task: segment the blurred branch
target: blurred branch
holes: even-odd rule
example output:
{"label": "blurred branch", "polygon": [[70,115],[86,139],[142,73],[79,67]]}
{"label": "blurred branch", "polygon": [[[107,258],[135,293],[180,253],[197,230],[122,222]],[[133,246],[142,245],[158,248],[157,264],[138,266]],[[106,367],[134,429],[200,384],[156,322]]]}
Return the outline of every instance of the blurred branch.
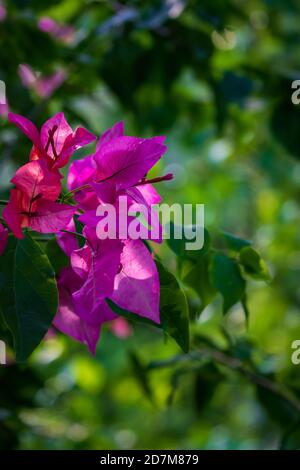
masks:
{"label": "blurred branch", "polygon": [[238,372],[245,377],[252,383],[261,387],[269,391],[275,395],[283,399],[287,402],[300,414],[300,402],[287,388],[252,370],[248,367],[238,358],[231,356],[216,348],[204,347],[185,355],[178,355],[170,359],[162,361],[153,361],[148,364],[148,370],[152,370],[165,367],[170,367],[180,363],[210,358],[214,360],[218,363],[230,369]]}

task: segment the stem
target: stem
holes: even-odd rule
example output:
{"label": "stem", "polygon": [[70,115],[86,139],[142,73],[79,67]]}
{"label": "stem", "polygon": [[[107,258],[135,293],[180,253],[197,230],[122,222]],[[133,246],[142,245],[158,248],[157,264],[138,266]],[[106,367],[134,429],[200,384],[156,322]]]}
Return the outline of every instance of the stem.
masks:
{"label": "stem", "polygon": [[60,230],[60,231],[65,233],[72,234],[72,235],[81,237],[85,240],[86,240],[85,236],[77,232],[75,232],[63,229],[64,230]]}
{"label": "stem", "polygon": [[262,387],[268,390],[274,394],[286,400],[300,413],[300,403],[291,393],[288,389],[284,388],[278,384],[263,376],[244,367],[244,365],[242,361],[234,357],[229,356],[221,351],[217,350],[211,350],[208,348],[204,348],[201,350],[199,350],[200,354],[204,354],[208,355],[214,359],[218,362],[232,369],[236,370],[249,379],[253,383]]}
{"label": "stem", "polygon": [[[136,184],[134,185],[137,186],[149,184],[172,180],[174,176],[173,175],[172,173],[169,173],[165,175],[164,176],[155,178],[148,180],[144,179]],[[88,183],[74,189],[70,191],[64,195],[63,199],[66,199],[74,194],[83,190],[86,189],[90,188],[90,184]],[[97,183],[100,183],[106,181],[112,177],[109,177],[102,180],[97,181]]]}
{"label": "stem", "polygon": [[74,194],[90,187],[90,184],[85,184],[81,186],[72,190],[68,192],[63,196],[62,200],[65,200],[72,196]]}
{"label": "stem", "polygon": [[2,200],[0,200],[0,205],[5,205],[10,201],[4,200],[0,199]]}
{"label": "stem", "polygon": [[172,366],[180,362],[187,362],[190,360],[199,360],[208,357],[225,366],[240,373],[242,375],[246,377],[249,381],[266,389],[275,395],[283,399],[287,402],[300,414],[300,401],[286,388],[257,373],[246,367],[240,359],[231,356],[217,349],[209,348],[204,347],[185,355],[179,355],[167,360],[159,362],[153,362],[148,365],[148,370]]}
{"label": "stem", "polygon": [[56,160],[58,156],[55,148],[54,138],[53,138],[55,133],[58,128],[58,127],[56,124],[51,131],[50,129],[48,133],[49,135],[49,137],[45,148],[45,152],[47,153],[50,145],[51,145],[53,154]]}
{"label": "stem", "polygon": [[[62,195],[59,199],[58,202],[64,204],[65,202],[65,196]],[[76,204],[69,202],[68,201],[66,205],[72,206],[73,207],[77,207]]]}
{"label": "stem", "polygon": [[151,179],[144,179],[135,185],[135,186],[139,186],[149,184],[156,183],[164,181],[169,181],[173,179],[174,177],[172,173],[169,173],[163,176],[159,177],[158,177]]}

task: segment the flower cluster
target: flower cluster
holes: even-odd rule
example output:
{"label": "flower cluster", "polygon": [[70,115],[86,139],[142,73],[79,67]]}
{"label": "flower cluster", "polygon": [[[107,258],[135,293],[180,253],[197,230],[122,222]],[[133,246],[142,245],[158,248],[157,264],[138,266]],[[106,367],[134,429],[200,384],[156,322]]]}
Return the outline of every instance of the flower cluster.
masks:
{"label": "flower cluster", "polygon": [[[166,151],[164,137],[140,138],[124,135],[123,123],[118,123],[101,135],[97,142],[95,153],[75,161],[70,165],[67,180],[68,193],[62,196],[60,169],[67,164],[74,151],[96,140],[96,136],[80,126],[74,132],[65,119],[63,113],[59,113],[44,123],[40,131],[26,118],[10,113],[9,118],[33,143],[28,163],[18,169],[11,181],[15,187],[11,191],[10,199],[2,214],[5,223],[17,238],[23,238],[22,229],[26,227],[36,232],[56,234],[58,244],[70,260],[69,266],[62,269],[57,278],[59,297],[59,307],[53,323],[57,329],[88,346],[91,352],[95,352],[102,324],[116,319],[117,315],[109,306],[108,299],[122,309],[149,319],[158,324],[160,320],[159,306],[160,292],[159,278],[156,266],[150,251],[141,239],[102,239],[97,236],[96,228],[98,220],[97,206],[109,203],[117,207],[120,196],[127,199],[129,209],[142,203],[146,207],[160,202],[160,197],[152,183],[170,179],[171,175],[151,180],[147,179],[147,173]],[[0,246],[3,252],[7,236],[7,229],[0,226]],[[161,242],[161,236],[156,241]]]}
{"label": "flower cluster", "polygon": [[43,233],[57,233],[66,226],[76,211],[76,207],[56,202],[61,192],[61,182],[62,176],[59,170],[66,165],[75,150],[95,140],[95,136],[83,128],[77,128],[74,132],[65,119],[63,113],[59,113],[44,123],[40,131],[27,119],[16,114],[8,113],[9,120],[19,127],[26,136],[32,141],[33,145],[29,158],[29,162],[18,169],[11,181],[16,187],[11,192],[10,201],[3,211],[3,217],[8,226],[17,238],[23,238],[22,228],[29,227],[33,230]]}

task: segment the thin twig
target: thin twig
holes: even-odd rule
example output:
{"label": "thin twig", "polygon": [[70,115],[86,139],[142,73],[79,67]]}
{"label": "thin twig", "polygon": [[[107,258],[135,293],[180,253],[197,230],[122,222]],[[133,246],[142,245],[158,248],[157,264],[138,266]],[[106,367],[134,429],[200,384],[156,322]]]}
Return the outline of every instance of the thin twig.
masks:
{"label": "thin twig", "polygon": [[157,368],[170,367],[178,363],[187,362],[206,358],[210,358],[227,367],[238,372],[249,379],[249,381],[256,385],[260,386],[285,400],[300,414],[300,401],[285,387],[274,382],[273,381],[246,367],[244,363],[239,359],[229,355],[220,350],[204,347],[185,355],[178,355],[170,359],[158,362],[159,361],[151,362],[148,366],[148,370],[152,370]]}
{"label": "thin twig", "polygon": [[73,235],[77,237],[77,236],[83,238],[85,241],[86,239],[86,237],[82,234],[78,232],[77,232],[63,229],[59,231]]}

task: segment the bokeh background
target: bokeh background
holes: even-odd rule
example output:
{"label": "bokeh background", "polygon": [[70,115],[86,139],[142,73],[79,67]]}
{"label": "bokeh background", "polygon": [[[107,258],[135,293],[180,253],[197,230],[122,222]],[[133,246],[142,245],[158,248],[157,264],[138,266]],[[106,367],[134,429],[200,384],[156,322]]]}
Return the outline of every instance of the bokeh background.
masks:
{"label": "bokeh background", "polygon": [[[98,135],[118,120],[124,120],[128,134],[146,136],[166,134],[169,152],[153,173],[174,172],[175,180],[159,185],[166,202],[204,203],[207,227],[217,244],[220,229],[253,241],[267,262],[273,278],[272,283],[252,282],[248,288],[249,324],[247,329],[242,308],[236,305],[224,318],[219,296],[198,315],[192,327],[194,337],[203,338],[221,348],[229,342],[232,357],[244,363],[252,361],[260,372],[300,398],[300,367],[291,363],[291,343],[300,337],[300,233],[299,229],[300,167],[300,107],[291,103],[292,81],[300,78],[300,6],[297,0],[189,0],[98,1],[88,0],[0,0],[0,79],[5,82],[9,109],[32,119],[39,125],[55,112],[64,111],[72,125],[82,124]],[[268,449],[300,447],[299,416],[289,402],[259,386],[242,373],[212,360],[185,362],[176,343],[145,327],[132,326],[115,331],[108,327],[103,330],[96,357],[91,357],[82,345],[58,334],[43,342],[27,364],[0,367],[0,449]],[[6,199],[10,187],[9,180],[17,166],[27,161],[30,144],[7,120],[3,111],[0,132],[0,151],[1,197]],[[175,258],[165,243],[158,251],[167,266],[175,271]],[[197,311],[197,305],[191,296],[192,311]]]}

